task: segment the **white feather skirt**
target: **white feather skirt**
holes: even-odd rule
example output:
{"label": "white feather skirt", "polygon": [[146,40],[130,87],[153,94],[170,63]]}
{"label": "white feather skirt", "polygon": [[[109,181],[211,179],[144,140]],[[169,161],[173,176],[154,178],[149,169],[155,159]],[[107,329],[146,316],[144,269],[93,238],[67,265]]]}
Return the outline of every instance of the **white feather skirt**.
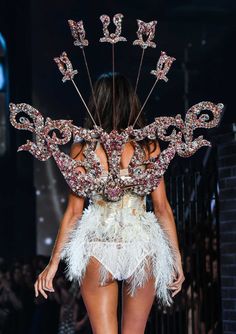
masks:
{"label": "white feather skirt", "polygon": [[100,285],[106,284],[107,278],[111,273],[113,279],[121,280],[125,280],[128,286],[128,293],[134,297],[137,288],[144,286],[148,278],[153,277],[155,282],[155,291],[158,302],[163,305],[168,306],[172,304],[171,290],[167,287],[171,283],[176,272],[176,262],[175,253],[170,244],[167,233],[159,223],[153,212],[146,212],[146,198],[130,193],[124,195],[122,199],[117,202],[108,202],[98,195],[91,200],[87,209],[85,209],[81,218],[76,224],[74,229],[70,233],[69,237],[61,253],[61,257],[66,263],[66,276],[70,281],[75,280],[81,285],[85,273],[87,265],[91,256],[96,258],[100,263]]}

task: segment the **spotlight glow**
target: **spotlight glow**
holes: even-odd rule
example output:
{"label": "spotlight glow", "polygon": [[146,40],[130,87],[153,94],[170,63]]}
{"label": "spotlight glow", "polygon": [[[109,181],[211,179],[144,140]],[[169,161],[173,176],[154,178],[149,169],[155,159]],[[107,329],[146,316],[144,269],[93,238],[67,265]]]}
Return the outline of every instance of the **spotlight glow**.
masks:
{"label": "spotlight glow", "polygon": [[52,238],[48,237],[44,239],[44,243],[47,245],[51,245],[52,243]]}
{"label": "spotlight glow", "polygon": [[0,90],[2,90],[4,88],[5,84],[5,80],[4,71],[3,64],[0,63]]}

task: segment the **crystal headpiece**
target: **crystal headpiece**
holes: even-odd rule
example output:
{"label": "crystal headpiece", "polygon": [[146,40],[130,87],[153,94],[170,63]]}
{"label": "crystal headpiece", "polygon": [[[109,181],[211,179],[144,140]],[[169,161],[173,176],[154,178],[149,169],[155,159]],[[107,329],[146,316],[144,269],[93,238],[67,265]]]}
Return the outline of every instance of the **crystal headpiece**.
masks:
{"label": "crystal headpiece", "polygon": [[[78,75],[78,71],[74,69],[65,51],[54,59],[62,75],[63,83],[71,81],[83,103],[87,112],[91,118],[94,125],[94,129],[87,129],[74,125],[72,120],[53,120],[49,117],[45,120],[39,111],[27,104],[10,104],[10,121],[14,128],[28,130],[35,134],[35,142],[29,141],[19,147],[18,151],[27,150],[38,159],[44,161],[52,156],[72,191],[79,196],[91,197],[95,194],[102,194],[107,200],[118,201],[127,190],[140,195],[146,195],[156,188],[176,153],[182,157],[190,157],[200,148],[204,146],[211,146],[210,142],[200,136],[194,139],[193,132],[196,128],[210,128],[218,126],[224,105],[206,101],[198,103],[188,110],[184,121],[179,113],[174,117],[157,117],[154,122],[141,129],[134,128],[137,121],[158,81],[161,80],[168,81],[167,75],[175,58],[169,56],[162,50],[155,69],[149,72],[155,76],[155,80],[133,124],[129,121],[125,130],[118,132],[113,121],[113,130],[109,133],[103,130],[98,111],[89,68],[85,52],[85,48],[89,46],[89,42],[86,37],[83,21],[76,22],[69,19],[69,25],[74,41],[74,46],[79,46],[82,52],[96,109],[99,124],[96,123],[79,89],[74,80],[75,75]],[[113,92],[113,115],[115,111],[116,100],[115,95],[115,58],[114,47],[119,42],[124,42],[128,41],[122,34],[123,14],[116,14],[113,18],[115,29],[114,33],[109,31],[111,20],[109,16],[103,14],[100,18],[103,28],[103,35],[99,42],[111,44],[112,52]],[[157,48],[154,40],[157,21],[145,22],[138,20],[137,39],[133,40],[133,45],[141,47],[141,54],[135,86],[134,95],[136,94],[140,76],[145,50],[150,47]],[[169,142],[169,146],[156,157],[146,159],[144,152],[139,142],[146,138],[154,140],[158,139]],[[75,160],[68,155],[60,151],[58,145],[64,145],[72,139],[76,141],[78,137],[85,141],[84,160]],[[134,142],[134,153],[129,165],[127,177],[120,177],[120,163],[122,151],[125,144],[130,141]],[[102,145],[107,155],[109,167],[108,171],[104,170],[95,152],[97,141]],[[85,173],[78,171],[78,167],[84,167]],[[27,117],[22,116],[17,120],[19,113],[25,113]],[[174,128],[168,136],[170,126]],[[59,138],[54,130],[58,130],[60,134]],[[206,111],[211,111],[211,117]]]}

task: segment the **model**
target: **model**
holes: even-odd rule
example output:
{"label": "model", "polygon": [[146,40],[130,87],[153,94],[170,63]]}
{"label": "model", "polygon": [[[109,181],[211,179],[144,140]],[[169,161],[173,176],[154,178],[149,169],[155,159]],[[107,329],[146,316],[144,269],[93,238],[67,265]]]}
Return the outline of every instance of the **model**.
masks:
{"label": "model", "polygon": [[[127,40],[121,34],[122,14],[117,14],[112,18],[116,28],[115,33],[109,33],[110,18],[106,15],[101,16],[104,36],[99,41],[111,43],[112,49],[112,72],[101,75],[93,86],[84,49],[88,46],[82,21],[77,22],[70,20],[69,24],[75,40],[74,44],[81,48],[87,70],[92,91],[91,97],[87,105],[74,80],[77,71],[73,67],[65,52],[55,60],[63,76],[63,82],[71,80],[85,107],[88,115],[83,128],[73,125],[72,121],[44,119],[37,110],[26,104],[10,104],[11,124],[19,129],[26,129],[35,133],[36,143],[29,141],[17,150],[27,150],[43,162],[52,156],[56,162],[71,190],[68,199],[68,204],[61,222],[49,263],[34,283],[36,296],[40,293],[47,299],[47,292],[53,292],[53,279],[57,271],[61,258],[67,263],[66,277],[79,283],[94,334],[118,333],[117,317],[118,285],[117,280],[123,280],[123,291],[122,333],[144,333],[147,320],[155,297],[164,307],[172,304],[173,298],[181,289],[184,277],[174,218],[165,190],[164,174],[176,153],[183,157],[191,157],[201,146],[210,146],[210,142],[201,137],[193,138],[193,130],[199,127],[210,128],[218,125],[223,105],[209,102],[202,102],[189,109],[184,122],[180,115],[173,117],[157,117],[153,123],[145,125],[142,112],[158,80],[168,81],[166,76],[174,60],[162,52],[155,69],[150,72],[157,78],[142,106],[136,93],[145,49],[157,46],[153,41],[157,21],[146,23],[138,19],[137,39],[132,43],[141,47],[142,51],[136,83],[134,89],[126,77],[115,72],[114,45],[118,42]],[[155,212],[146,212],[146,197],[150,193]],[[70,155],[63,153],[58,146],[68,143],[72,139]],[[169,142],[168,147],[161,152],[158,139]],[[211,111],[213,117],[210,121],[209,115],[201,112],[205,110]],[[18,114],[24,112],[28,118],[22,117],[17,121]],[[170,126],[175,127],[170,135],[166,133]],[[84,208],[85,198],[89,198],[89,206]],[[60,131],[61,137],[57,137],[54,128]]]}

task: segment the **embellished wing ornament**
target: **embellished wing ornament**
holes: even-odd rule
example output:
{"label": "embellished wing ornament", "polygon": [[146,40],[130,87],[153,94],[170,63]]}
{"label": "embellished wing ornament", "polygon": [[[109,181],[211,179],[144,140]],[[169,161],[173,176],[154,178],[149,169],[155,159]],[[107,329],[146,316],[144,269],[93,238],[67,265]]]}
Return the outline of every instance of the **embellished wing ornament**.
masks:
{"label": "embellished wing ornament", "polygon": [[[182,157],[190,157],[200,148],[204,146],[211,146],[211,143],[201,136],[194,138],[193,133],[196,128],[213,128],[219,124],[224,104],[216,104],[206,101],[201,102],[191,107],[187,112],[184,121],[179,113],[174,117],[158,117],[150,124],[141,129],[135,129],[134,126],[156,84],[160,80],[168,81],[167,74],[172,64],[175,59],[162,52],[157,64],[156,69],[151,71],[156,79],[134,123],[119,133],[114,126],[112,131],[108,133],[102,129],[101,125],[96,124],[74,80],[74,76],[78,73],[73,67],[65,52],[61,56],[54,59],[63,75],[63,82],[70,81],[72,82],[94,124],[94,129],[87,129],[74,125],[72,120],[53,120],[49,118],[44,119],[41,113],[28,104],[10,104],[10,122],[15,128],[32,132],[35,136],[35,143],[29,140],[18,148],[18,151],[28,151],[39,160],[44,161],[53,157],[71,190],[79,196],[86,197],[91,197],[96,194],[102,194],[106,200],[117,201],[128,191],[141,195],[146,195],[156,188],[176,153]],[[141,46],[142,52],[135,89],[136,92],[144,51],[149,47],[155,47],[154,39],[156,20],[148,23],[138,20],[137,40],[133,44]],[[108,29],[111,19],[106,15],[101,16],[104,36],[100,41],[110,43],[114,52],[114,44],[120,41],[126,41],[125,37],[120,37],[123,14],[116,14],[113,19],[116,28],[115,33],[110,34]],[[147,160],[139,142],[145,138],[162,140],[169,143],[167,148],[156,157]],[[89,78],[91,85],[91,78],[84,50],[88,43],[85,39],[85,32],[82,20],[77,22],[70,20],[69,24],[77,46],[82,50]],[[72,140],[74,141],[79,137],[86,142],[83,160],[75,160],[60,150],[59,146],[64,145]],[[121,155],[125,144],[132,140],[135,148],[134,154],[128,167],[128,175],[123,178],[120,173],[120,165]],[[103,146],[108,158],[109,170],[105,172],[95,152],[97,141]],[[78,167],[84,167],[85,173],[79,171]],[[112,62],[114,72],[114,56]],[[142,39],[146,36],[147,40]]]}

